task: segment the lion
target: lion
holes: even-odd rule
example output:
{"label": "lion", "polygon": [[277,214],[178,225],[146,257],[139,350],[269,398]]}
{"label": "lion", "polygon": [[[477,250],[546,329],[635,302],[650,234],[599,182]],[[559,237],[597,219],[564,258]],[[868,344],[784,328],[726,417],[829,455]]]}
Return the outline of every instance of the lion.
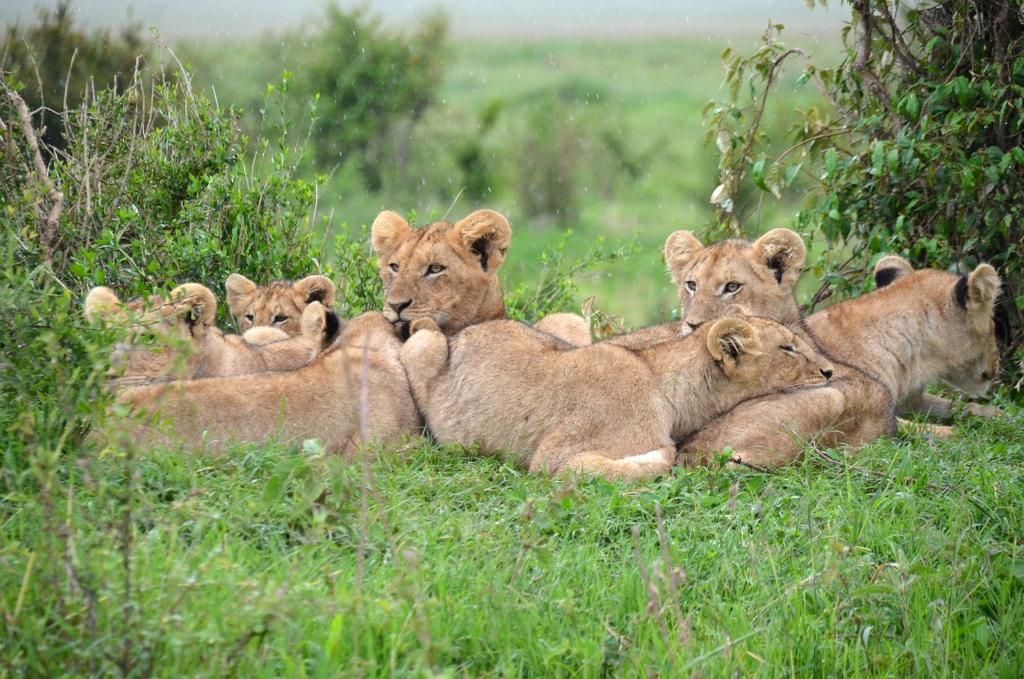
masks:
{"label": "lion", "polygon": [[302,332],[301,320],[303,311],[309,303],[318,302],[329,310],[333,309],[336,295],[335,283],[323,275],[311,275],[296,281],[274,281],[264,286],[259,286],[241,274],[235,273],[228,276],[225,283],[226,299],[229,311],[239,331],[244,333],[253,328],[264,327],[278,328],[293,338]]}
{"label": "lion", "polygon": [[[489,320],[505,319],[506,311],[497,271],[506,258],[511,239],[511,226],[507,218],[494,210],[481,209],[454,224],[442,220],[415,230],[396,212],[386,211],[379,214],[371,228],[372,247],[378,256],[378,267],[385,291],[384,314],[403,338],[408,338],[408,323],[419,318],[430,317],[445,334],[451,335],[470,325]],[[590,344],[590,325],[577,314],[555,313],[542,319],[534,326],[569,342]]]}
{"label": "lion", "polygon": [[[954,401],[931,394],[923,389],[909,397],[901,404],[900,415],[919,415],[945,417],[957,412],[961,409]],[[873,274],[876,289],[884,287],[901,277],[914,271],[911,264],[899,256],[889,255],[879,260],[874,267]],[[996,407],[970,402],[962,404],[962,413],[989,418],[1002,416],[1003,412]]]}
{"label": "lion", "polygon": [[339,329],[338,317],[317,302],[307,306],[300,320],[300,334],[292,339],[277,328],[256,328],[241,336],[224,333],[215,326],[216,300],[212,292],[201,284],[187,283],[172,290],[167,301],[156,296],[123,304],[111,289],[101,286],[91,289],[85,300],[85,316],[92,321],[103,320],[123,327],[129,332],[126,340],[115,345],[112,357],[113,387],[120,388],[130,385],[181,379],[236,375],[264,371],[296,368],[308,363],[337,337]]}
{"label": "lion", "polygon": [[[984,263],[965,276],[929,269],[916,271],[900,258],[886,258],[886,265],[876,270],[877,277],[889,283],[873,292],[832,306],[794,324],[796,331],[836,365],[836,375],[827,386],[768,396],[744,403],[714,420],[681,443],[679,462],[684,465],[708,461],[712,452],[732,448],[732,464],[769,468],[784,465],[799,457],[803,442],[812,441],[826,447],[841,445],[856,447],[895,432],[898,413],[912,412],[924,405],[934,412],[934,401],[923,393],[925,387],[941,380],[971,396],[984,395],[999,369],[992,311],[1001,284],[994,268]],[[684,302],[691,300],[695,308],[684,308],[683,319],[691,329],[701,327],[722,303],[713,297],[731,287],[729,283],[740,255],[726,257],[704,252],[692,234],[672,235],[668,240],[686,244],[670,265]],[[781,313],[780,319],[792,324],[796,303],[784,304],[774,288],[762,281],[743,301],[753,313]],[[797,279],[798,270],[788,280],[785,269],[776,280],[781,285]],[[700,269],[693,262],[716,260],[721,264]],[[787,264],[803,260],[786,255]]]}
{"label": "lion", "polygon": [[[779,228],[769,231],[752,243],[739,239],[730,239],[705,248],[690,231],[676,231],[669,236],[663,248],[663,259],[679,292],[682,318],[678,321],[656,325],[604,339],[620,346],[638,348],[651,343],[686,335],[705,321],[720,317],[728,306],[739,304],[755,315],[790,324],[800,319],[800,313],[794,295],[794,287],[800,275],[806,256],[806,249],[800,236],[789,229]],[[585,342],[576,343],[581,346],[589,343],[589,332]]]}
{"label": "lion", "polygon": [[428,316],[411,322],[411,337],[402,348],[400,358],[408,374],[413,393],[431,431],[440,442],[480,446],[485,452],[503,452],[532,472],[576,472],[623,480],[650,479],[669,472],[676,455],[676,441],[744,399],[783,389],[827,382],[833,367],[791,331],[774,321],[751,317],[725,317],[689,335],[635,349],[606,342],[580,347],[514,321],[500,320],[475,324],[448,338]]}
{"label": "lion", "polygon": [[378,256],[378,266],[385,293],[384,315],[407,338],[409,322],[429,316],[445,334],[453,334],[471,324],[505,317],[505,308],[497,272],[504,261],[511,241],[511,226],[507,218],[495,211],[483,209],[474,212],[456,223],[439,221],[414,231],[403,217],[392,211],[383,211],[373,222],[371,230],[372,247]]}
{"label": "lion", "polygon": [[115,426],[128,429],[135,445],[177,446],[216,453],[228,442],[259,442],[276,437],[287,442],[320,439],[325,451],[353,459],[364,444],[393,443],[407,435],[416,435],[423,425],[398,356],[401,345],[390,322],[377,312],[369,312],[345,323],[339,339],[306,366],[239,376],[197,379],[128,388],[119,392],[117,402],[143,415],[143,420]]}

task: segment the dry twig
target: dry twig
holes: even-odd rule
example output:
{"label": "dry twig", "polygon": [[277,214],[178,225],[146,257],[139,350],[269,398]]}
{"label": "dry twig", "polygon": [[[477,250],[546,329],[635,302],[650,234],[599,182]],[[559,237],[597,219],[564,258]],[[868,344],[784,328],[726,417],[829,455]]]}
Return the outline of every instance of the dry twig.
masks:
{"label": "dry twig", "polygon": [[62,193],[56,189],[51,179],[40,149],[39,138],[33,126],[30,113],[24,100],[17,92],[4,85],[8,97],[14,106],[19,116],[23,134],[32,156],[37,178],[47,191],[50,204],[50,209],[43,219],[43,227],[40,234],[40,238],[44,253],[44,260],[47,264],[51,264],[53,260],[54,248],[59,222],[64,206],[64,198]]}

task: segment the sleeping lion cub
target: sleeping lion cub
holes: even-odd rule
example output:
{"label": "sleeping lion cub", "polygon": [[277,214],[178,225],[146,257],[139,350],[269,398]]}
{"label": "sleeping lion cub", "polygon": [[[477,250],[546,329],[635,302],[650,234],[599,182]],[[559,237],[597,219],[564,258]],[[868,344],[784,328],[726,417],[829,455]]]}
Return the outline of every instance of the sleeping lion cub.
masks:
{"label": "sleeping lion cub", "polygon": [[400,356],[416,399],[433,433],[442,443],[480,444],[488,452],[504,451],[534,472],[574,471],[625,480],[651,479],[670,470],[676,454],[676,441],[744,399],[795,386],[826,383],[833,368],[784,326],[766,319],[727,317],[710,324],[686,337],[678,337],[637,349],[607,343],[578,347],[513,321],[499,320],[470,326],[448,340],[429,318],[412,321],[412,337],[403,345]]}
{"label": "sleeping lion cub", "polygon": [[[882,270],[891,281],[876,291],[830,306],[804,319],[795,327],[798,333],[836,364],[836,375],[829,385],[749,400],[707,424],[681,444],[680,464],[706,462],[712,451],[733,448],[733,463],[762,467],[779,467],[799,457],[806,440],[825,447],[864,445],[884,435],[895,434],[897,413],[919,411],[943,412],[948,403],[925,394],[926,386],[942,381],[971,396],[984,396],[998,373],[999,355],[994,332],[993,307],[1000,290],[1000,278],[989,264],[981,264],[965,276],[932,269],[913,270],[904,259],[888,257]],[[698,290],[707,277],[687,271],[685,280],[694,282]]]}
{"label": "sleeping lion cub", "polygon": [[339,330],[338,317],[316,302],[306,307],[301,318],[301,334],[293,338],[275,328],[256,328],[241,336],[225,334],[215,326],[216,299],[209,289],[199,284],[190,283],[174,288],[166,301],[154,295],[148,299],[122,303],[113,291],[103,286],[92,288],[85,300],[85,316],[92,321],[102,320],[125,327],[129,335],[126,341],[115,344],[112,359],[115,388],[177,379],[237,375],[273,370],[293,369],[309,363],[335,339]]}

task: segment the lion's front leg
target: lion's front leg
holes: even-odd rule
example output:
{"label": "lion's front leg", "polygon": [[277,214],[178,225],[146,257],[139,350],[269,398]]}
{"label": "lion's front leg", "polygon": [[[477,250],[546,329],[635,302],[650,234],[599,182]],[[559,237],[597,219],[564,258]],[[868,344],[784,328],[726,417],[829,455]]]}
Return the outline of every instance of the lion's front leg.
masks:
{"label": "lion's front leg", "polygon": [[839,443],[863,444],[873,435],[877,437],[886,432],[862,431],[862,424],[846,409],[846,398],[840,389],[826,386],[788,393],[784,392],[746,402],[712,421],[690,436],[682,443],[677,463],[686,466],[709,463],[715,453],[731,447],[733,465],[739,463],[765,468],[781,467],[797,459],[806,444],[815,443],[830,446]]}
{"label": "lion's front leg", "polygon": [[412,335],[402,346],[399,356],[408,376],[410,384],[417,399],[421,399],[430,393],[431,383],[447,369],[449,348],[447,338],[439,330],[437,325],[430,319],[424,318],[413,321],[410,327]]}
{"label": "lion's front leg", "polygon": [[[905,400],[900,409],[901,414],[916,414],[928,416],[945,417],[957,411],[957,405],[955,401],[923,391]],[[970,415],[986,418],[995,418],[1004,416],[1003,411],[993,406],[968,402],[963,405],[963,412]]]}

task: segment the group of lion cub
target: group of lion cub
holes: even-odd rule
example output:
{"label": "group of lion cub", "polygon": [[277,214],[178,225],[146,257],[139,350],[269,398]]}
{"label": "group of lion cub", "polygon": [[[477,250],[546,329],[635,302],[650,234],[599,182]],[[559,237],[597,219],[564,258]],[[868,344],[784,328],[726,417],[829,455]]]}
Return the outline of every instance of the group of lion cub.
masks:
{"label": "group of lion cub", "polygon": [[[768,468],[794,461],[806,443],[857,446],[894,432],[899,413],[950,413],[951,403],[923,391],[939,380],[977,397],[984,395],[999,369],[992,315],[1001,280],[987,263],[962,276],[938,270],[916,270],[900,257],[887,256],[875,266],[875,291],[801,319],[793,293],[807,254],[800,236],[787,229],[774,229],[752,243],[735,239],[704,247],[689,231],[670,234],[662,253],[681,299],[682,320],[593,343],[587,321],[573,314],[552,314],[531,327],[507,319],[497,272],[506,257],[512,236],[509,221],[496,211],[480,210],[455,223],[441,221],[415,230],[397,213],[381,212],[372,226],[372,242],[386,294],[384,310],[340,321],[333,311],[335,284],[321,275],[259,287],[238,273],[226,279],[227,304],[243,335],[224,334],[214,326],[216,299],[205,286],[190,283],[176,288],[167,300],[142,300],[123,305],[108,288],[94,288],[86,298],[86,316],[125,326],[134,337],[114,350],[117,401],[145,415],[120,422],[108,434],[126,434],[138,445],[158,443],[213,450],[230,441],[319,439],[327,450],[350,456],[370,441],[388,443],[428,428],[437,440],[504,454],[536,472],[576,471],[616,479],[647,479],[669,472],[673,464],[696,464],[729,447],[732,464]],[[968,403],[964,412],[985,416],[999,413],[993,408]]]}

